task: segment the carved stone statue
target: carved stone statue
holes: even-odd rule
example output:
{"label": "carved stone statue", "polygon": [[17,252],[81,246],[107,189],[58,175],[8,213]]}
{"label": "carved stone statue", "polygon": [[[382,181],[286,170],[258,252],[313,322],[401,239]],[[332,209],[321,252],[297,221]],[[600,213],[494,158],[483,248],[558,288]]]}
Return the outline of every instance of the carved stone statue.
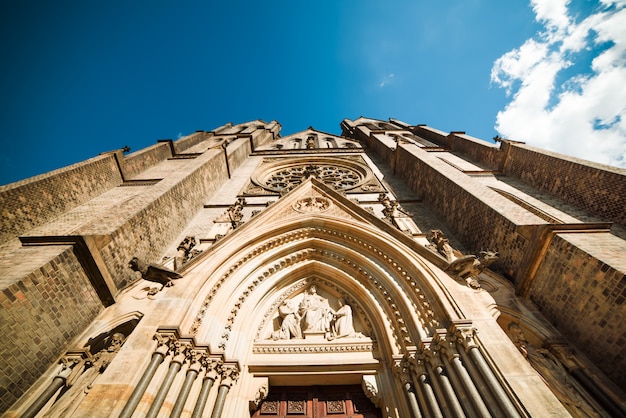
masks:
{"label": "carved stone statue", "polygon": [[430,243],[427,247],[439,253],[450,263],[453,259],[454,251],[449,242],[441,230],[431,230],[427,237],[427,238]]}
{"label": "carved stone statue", "polygon": [[233,205],[229,206],[225,212],[219,217],[212,222],[217,223],[229,223],[233,230],[237,228],[243,224],[243,214],[242,212],[247,202],[244,198],[239,197]]}
{"label": "carved stone statue", "polygon": [[464,256],[453,261],[445,269],[445,271],[449,272],[460,279],[464,280],[469,287],[476,289],[480,288],[480,284],[477,276],[485,269],[498,259],[498,253],[493,251],[481,251],[479,257],[472,255]]}
{"label": "carved stone statue", "polygon": [[253,400],[249,401],[250,412],[255,412],[260,406],[262,402],[266,399],[269,393],[269,387],[267,383],[263,383],[258,389]]}
{"label": "carved stone statue", "polygon": [[282,320],[280,328],[278,331],[273,332],[271,338],[274,340],[283,340],[295,338],[300,339],[302,338],[302,334],[300,324],[300,318],[298,315],[298,310],[294,305],[294,300],[286,300],[279,308],[279,313]]}
{"label": "carved stone statue", "polygon": [[91,389],[95,381],[106,369],[122,346],[125,340],[125,335],[120,333],[115,333],[109,337],[106,347],[101,350],[94,355],[90,355],[80,363],[75,366],[66,381],[65,387],[62,391],[57,400],[47,412],[44,416],[49,417],[70,416],[71,414],[81,401]]}
{"label": "carved stone statue", "polygon": [[541,348],[536,348],[532,344],[528,343],[521,327],[516,322],[511,322],[508,327],[509,336],[518,349],[540,375],[544,381],[559,400],[573,417],[597,417],[601,416],[582,397],[576,388],[572,385],[572,378],[559,360],[548,350]]}
{"label": "carved stone statue", "polygon": [[390,199],[386,193],[383,192],[379,194],[378,200],[383,206],[382,212],[384,216],[384,220],[402,231],[410,235],[418,230],[413,221],[409,212],[402,208],[398,202]]}
{"label": "carved stone statue", "polygon": [[177,255],[175,258],[175,270],[177,270],[189,261],[194,257],[202,252],[202,250],[193,249],[197,244],[195,237],[191,236],[186,236],[182,242],[178,245],[177,250]]}
{"label": "carved stone statue", "polygon": [[302,319],[302,329],[305,333],[306,331],[330,333],[330,324],[333,317],[333,312],[328,303],[328,300],[317,294],[317,288],[315,285],[311,285],[301,302],[299,308],[299,312]]}
{"label": "carved stone statue", "polygon": [[352,310],[350,306],[346,304],[343,299],[339,299],[338,303],[340,307],[335,313],[334,317],[335,319],[334,330],[335,338],[348,337],[352,337],[356,336],[356,334],[353,323]]}
{"label": "carved stone statue", "polygon": [[140,272],[143,279],[149,281],[161,284],[162,286],[160,289],[156,288],[151,289],[150,294],[155,294],[167,287],[173,286],[172,279],[178,279],[184,277],[176,272],[167,268],[167,267],[155,264],[148,264],[140,260],[136,257],[133,257],[129,263],[129,267],[134,271]]}

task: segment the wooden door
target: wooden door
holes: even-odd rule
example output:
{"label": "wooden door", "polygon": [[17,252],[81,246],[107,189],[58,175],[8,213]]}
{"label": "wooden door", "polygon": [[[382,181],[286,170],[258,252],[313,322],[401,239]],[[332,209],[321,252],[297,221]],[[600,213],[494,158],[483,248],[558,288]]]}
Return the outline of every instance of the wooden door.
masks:
{"label": "wooden door", "polygon": [[381,418],[381,413],[365,395],[359,385],[347,385],[345,386],[281,387],[271,387],[268,398],[262,403],[257,411],[253,413],[252,418]]}

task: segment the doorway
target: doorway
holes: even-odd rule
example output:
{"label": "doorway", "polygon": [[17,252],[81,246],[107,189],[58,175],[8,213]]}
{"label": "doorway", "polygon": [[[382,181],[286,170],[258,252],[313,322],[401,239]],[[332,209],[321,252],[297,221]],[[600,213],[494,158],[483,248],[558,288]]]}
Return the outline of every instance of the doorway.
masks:
{"label": "doorway", "polygon": [[271,387],[268,397],[261,404],[257,411],[252,414],[252,418],[326,418],[382,418],[381,413],[365,395],[359,385],[344,385],[340,386]]}

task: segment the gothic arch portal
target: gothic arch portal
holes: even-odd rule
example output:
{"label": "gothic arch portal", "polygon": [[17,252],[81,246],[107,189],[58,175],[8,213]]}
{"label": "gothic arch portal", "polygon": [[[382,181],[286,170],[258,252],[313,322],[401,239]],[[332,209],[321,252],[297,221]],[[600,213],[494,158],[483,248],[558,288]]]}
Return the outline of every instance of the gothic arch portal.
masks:
{"label": "gothic arch portal", "polygon": [[[353,204],[341,194],[311,178],[195,259],[182,272],[186,283],[184,293],[190,301],[185,315],[175,327],[161,327],[157,333],[157,351],[162,347],[162,356],[174,360],[185,344],[205,359],[201,367],[221,389],[203,401],[231,416],[248,416],[248,405],[259,405],[274,385],[324,385],[333,382],[364,385],[366,395],[379,406],[384,416],[397,417],[421,414],[483,413],[519,415],[518,407],[502,380],[488,365],[479,339],[475,337],[472,319],[465,316],[449,289],[460,286],[427,259],[430,253],[396,229]],[[306,329],[304,299],[315,294],[310,288],[314,284],[317,288],[316,297],[335,315],[324,329]],[[303,334],[275,337],[285,317],[279,309],[288,301]],[[337,335],[331,324],[340,307],[350,306],[354,331],[347,335]],[[489,386],[490,394],[478,395],[477,384]],[[464,404],[459,399],[469,394],[474,398],[471,404]]]}

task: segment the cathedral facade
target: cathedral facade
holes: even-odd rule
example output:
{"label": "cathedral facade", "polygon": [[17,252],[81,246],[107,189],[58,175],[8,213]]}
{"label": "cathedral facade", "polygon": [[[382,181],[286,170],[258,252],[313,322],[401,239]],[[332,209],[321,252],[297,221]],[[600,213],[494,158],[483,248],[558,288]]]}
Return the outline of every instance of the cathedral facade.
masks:
{"label": "cathedral facade", "polygon": [[386,417],[626,417],[626,267],[626,171],[560,155],[501,138],[494,144],[457,132],[445,133],[430,126],[361,118],[341,122],[341,136],[310,129],[281,137],[279,122],[255,121],[198,132],[175,141],[165,140],[136,152],[112,151],[65,168],[1,187],[2,224],[0,313],[4,338],[0,343],[0,411],[7,417]]}

